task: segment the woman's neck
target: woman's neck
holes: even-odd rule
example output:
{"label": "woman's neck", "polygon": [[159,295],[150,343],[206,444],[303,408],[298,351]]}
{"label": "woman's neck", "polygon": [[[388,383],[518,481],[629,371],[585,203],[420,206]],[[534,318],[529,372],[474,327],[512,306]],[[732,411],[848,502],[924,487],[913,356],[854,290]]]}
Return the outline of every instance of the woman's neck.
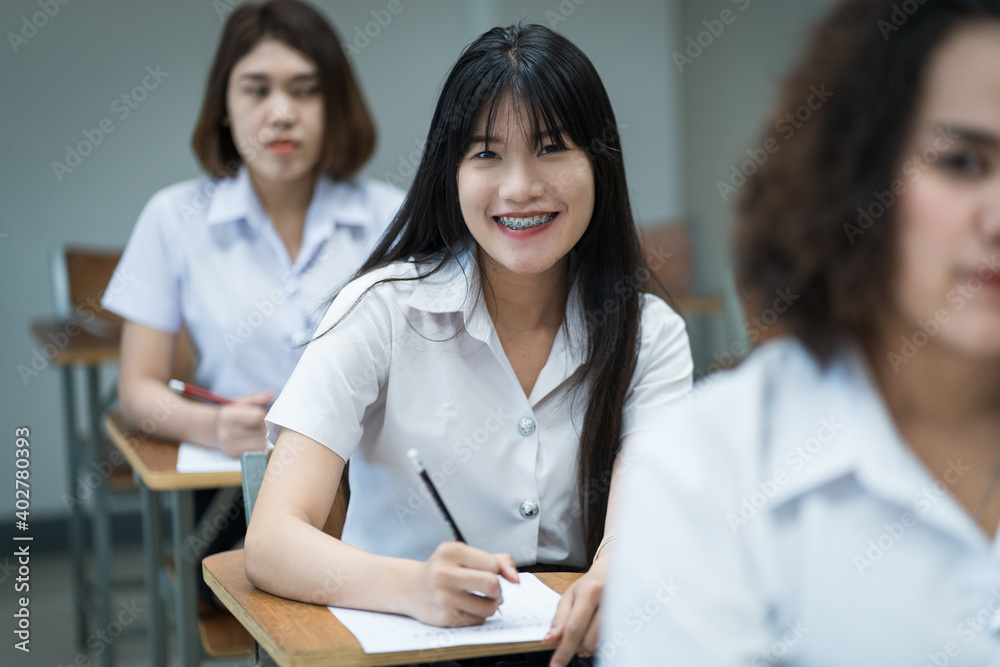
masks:
{"label": "woman's neck", "polygon": [[[993,480],[1000,451],[1000,362],[964,354],[931,335],[919,349],[913,342],[915,332],[897,326],[880,337],[881,344],[872,346],[870,361],[890,412],[900,435],[933,477],[941,483],[976,522],[985,535],[992,540],[1000,523],[1000,498]],[[912,347],[904,347],[903,339],[909,340]]]}
{"label": "woman's neck", "polygon": [[312,199],[316,181],[316,174],[314,173],[294,181],[277,183],[256,178],[251,171],[251,181],[263,208],[271,220],[287,251],[290,261],[295,262],[301,247],[306,215]]}
{"label": "woman's neck", "polygon": [[294,181],[286,182],[275,182],[259,179],[251,171],[250,175],[251,181],[265,211],[277,225],[281,221],[298,218],[303,222],[311,202],[316,181],[316,175],[312,174]]}
{"label": "woman's neck", "polygon": [[482,272],[483,284],[482,289],[488,312],[497,329],[512,332],[524,332],[540,330],[557,330],[562,323],[565,310],[568,290],[567,262],[559,262],[543,274],[521,275],[513,273],[487,259],[479,262]]}
{"label": "woman's neck", "polygon": [[[907,424],[933,424],[938,426],[959,428],[992,419],[1000,419],[1000,362],[970,357],[930,336],[924,346],[918,348],[913,344],[914,332],[897,326],[887,329],[879,338],[880,343],[872,346],[869,358],[875,376],[893,416],[901,427]],[[912,343],[904,347],[904,338]]]}

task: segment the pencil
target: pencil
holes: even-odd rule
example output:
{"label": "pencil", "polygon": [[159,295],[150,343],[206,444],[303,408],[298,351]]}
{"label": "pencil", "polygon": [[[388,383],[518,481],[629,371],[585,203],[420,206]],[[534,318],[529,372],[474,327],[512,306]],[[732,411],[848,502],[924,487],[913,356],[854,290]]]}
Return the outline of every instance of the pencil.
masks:
{"label": "pencil", "polygon": [[414,449],[409,449],[408,455],[421,478],[431,494],[437,505],[453,532],[456,541],[463,543],[467,543],[456,524],[452,516],[440,496],[422,463],[419,459],[418,452]]}
{"label": "pencil", "polygon": [[208,401],[220,404],[226,404],[233,403],[234,401],[194,385],[175,379],[171,379],[168,384],[169,388],[175,392]]}
{"label": "pencil", "polygon": [[[456,541],[467,544],[452,516],[443,501],[419,458],[418,452],[414,449],[409,449],[408,455],[421,478],[431,494],[440,510],[453,532]],[[502,616],[502,611],[498,608],[496,613]],[[481,593],[474,593],[479,596],[487,597]]]}

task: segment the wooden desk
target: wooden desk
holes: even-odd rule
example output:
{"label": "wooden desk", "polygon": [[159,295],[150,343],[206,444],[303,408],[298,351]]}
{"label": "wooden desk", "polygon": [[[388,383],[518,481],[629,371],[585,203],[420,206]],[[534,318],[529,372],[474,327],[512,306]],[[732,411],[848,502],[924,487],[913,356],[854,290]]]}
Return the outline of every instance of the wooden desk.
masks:
{"label": "wooden desk", "polygon": [[[109,414],[105,416],[105,428],[113,443],[132,465],[141,496],[146,587],[148,598],[148,619],[150,650],[150,666],[165,667],[167,663],[164,616],[165,605],[172,605],[180,664],[186,667],[197,665],[208,655],[218,657],[247,654],[253,649],[252,639],[232,616],[222,614],[207,617],[199,612],[195,563],[202,555],[210,539],[203,537],[203,530],[209,531],[216,520],[231,521],[226,512],[240,495],[241,472],[201,473],[177,473],[176,468],[179,443],[130,433],[121,415]],[[171,548],[174,568],[168,568],[162,554],[161,500],[165,496],[172,511]],[[223,488],[196,527],[194,523],[194,490]]]}
{"label": "wooden desk", "polygon": [[210,489],[241,486],[241,473],[236,471],[201,473],[179,473],[176,469],[179,447],[178,442],[137,435],[130,432],[121,414],[110,413],[105,416],[105,428],[113,443],[123,454],[139,478],[150,490],[163,491]]}
{"label": "wooden desk", "polygon": [[[315,667],[333,665],[340,667],[372,667],[449,660],[535,651],[553,650],[553,645],[539,642],[527,642],[492,645],[471,645],[420,651],[368,654],[363,651],[359,642],[326,607],[294,601],[272,595],[255,588],[246,578],[242,549],[207,556],[202,563],[206,582],[276,664],[282,667]],[[576,573],[544,573],[535,576],[561,595],[580,575]]]}
{"label": "wooden desk", "polygon": [[[78,481],[81,475],[102,469],[102,444],[101,416],[104,410],[100,384],[100,365],[118,360],[119,353],[118,336],[102,337],[89,332],[71,320],[43,320],[30,323],[31,333],[43,356],[60,370],[61,377],[68,473],[65,498],[70,499],[69,544],[72,575],[75,635],[78,647],[85,652],[88,632],[87,614],[92,610],[95,628],[108,628],[111,621],[111,528],[109,502],[109,484],[117,480],[113,475],[97,475],[98,484],[92,489],[94,507],[90,524],[93,553],[94,585],[90,590],[85,572],[84,533],[86,523],[86,498],[79,492]],[[82,437],[78,430],[78,402],[74,373],[82,367],[85,377],[86,436]],[[101,664],[105,667],[112,667],[113,651],[109,650],[101,655]]]}

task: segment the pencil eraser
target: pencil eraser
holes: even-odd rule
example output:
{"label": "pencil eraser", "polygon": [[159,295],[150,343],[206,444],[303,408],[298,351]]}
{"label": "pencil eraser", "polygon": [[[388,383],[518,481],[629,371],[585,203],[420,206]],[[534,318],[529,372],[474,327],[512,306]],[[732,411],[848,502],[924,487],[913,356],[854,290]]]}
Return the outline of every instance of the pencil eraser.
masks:
{"label": "pencil eraser", "polygon": [[414,466],[418,472],[423,472],[423,467],[419,459],[417,449],[410,449],[407,453]]}
{"label": "pencil eraser", "polygon": [[171,379],[168,383],[168,387],[172,390],[178,392],[184,392],[184,383],[176,379]]}

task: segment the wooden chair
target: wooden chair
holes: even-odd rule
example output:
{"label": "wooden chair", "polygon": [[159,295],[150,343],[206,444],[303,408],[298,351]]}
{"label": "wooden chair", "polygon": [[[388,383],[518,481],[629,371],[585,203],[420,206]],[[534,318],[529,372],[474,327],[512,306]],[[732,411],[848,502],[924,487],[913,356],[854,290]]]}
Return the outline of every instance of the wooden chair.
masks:
{"label": "wooden chair", "polygon": [[707,356],[712,349],[721,345],[725,337],[723,331],[727,314],[727,299],[721,295],[700,293],[695,289],[696,275],[695,255],[689,227],[684,221],[669,220],[643,227],[640,231],[642,250],[650,270],[659,282],[651,277],[646,283],[645,289],[651,293],[665,299],[687,322],[697,369],[708,365]]}
{"label": "wooden chair", "polygon": [[[111,454],[113,448],[100,427],[102,413],[115,397],[114,391],[102,395],[101,364],[116,359],[122,319],[102,309],[100,301],[121,255],[121,250],[57,245],[50,250],[49,263],[54,310],[58,320],[55,325],[66,350],[94,351],[62,364],[57,356],[56,361],[63,375],[63,404],[69,475],[65,500],[69,510],[69,544],[74,592],[75,626],[78,643],[83,650],[88,631],[88,617],[92,617],[94,626],[106,627],[110,619],[111,589],[111,550],[113,538],[111,527],[112,495],[136,492],[131,470],[124,460]],[[85,375],[86,397],[83,424],[78,423],[79,408],[75,390],[77,374],[82,371]],[[88,581],[85,553],[85,533],[88,523],[92,526],[93,584]],[[111,665],[111,650],[101,658],[104,665]]]}
{"label": "wooden chair", "polygon": [[[106,488],[96,490],[95,509],[91,518],[95,525],[93,547],[96,586],[88,586],[84,569],[82,534],[88,517],[74,504],[71,514],[70,544],[80,616],[78,624],[81,645],[87,634],[86,613],[94,607],[96,626],[106,626],[100,619],[110,608],[110,573],[113,538],[110,527],[111,499],[113,495],[137,492],[132,469],[121,457],[106,438],[100,437],[98,451],[90,451],[93,436],[76,432],[72,423],[73,435],[70,451],[71,485],[74,489],[79,475],[89,472],[95,460],[111,471],[106,477]],[[78,326],[90,335],[119,343],[123,321],[121,317],[104,309],[100,302],[105,291],[118,288],[112,277],[121,256],[121,250],[58,245],[50,250],[50,266],[55,313],[60,320]],[[200,615],[203,643],[208,654],[214,657],[244,656],[252,645],[247,634],[232,617],[209,606]],[[197,353],[186,329],[182,328],[178,334],[172,361],[172,377],[186,381],[194,381]],[[102,416],[117,399],[117,391],[113,390],[94,403]],[[95,366],[87,370],[92,374],[91,391],[99,391],[100,380]],[[67,406],[68,421],[75,421],[75,407]],[[104,665],[111,666],[111,650],[102,657]]]}
{"label": "wooden chair", "polygon": [[107,338],[117,339],[120,334],[123,319],[101,307],[101,297],[110,284],[114,270],[121,257],[121,249],[105,249],[58,245],[50,250],[50,266],[55,312],[60,319],[72,321],[93,334]]}
{"label": "wooden chair", "polygon": [[[122,249],[112,249],[57,245],[50,250],[50,271],[55,314],[62,321],[75,324],[92,335],[112,341],[117,345],[124,321],[120,316],[104,309],[100,302],[106,290],[114,290],[113,274],[122,254]],[[100,441],[100,451],[94,454],[102,461],[114,465],[106,480],[112,493],[133,493],[137,491],[131,469],[127,463],[112,455],[114,448],[103,436]],[[179,332],[173,360],[173,377],[187,381],[193,381],[197,354],[185,328]],[[101,415],[118,399],[116,389],[112,389],[107,395],[102,397],[99,404]],[[79,433],[76,438],[79,445],[85,450],[89,447],[89,436]]]}
{"label": "wooden chair", "polygon": [[[641,243],[644,256],[654,274],[675,299],[692,295],[695,273],[695,266],[690,235],[687,225],[680,221],[666,221],[644,227],[640,231]],[[662,295],[662,291],[654,280],[649,280],[646,285],[652,292]]]}

